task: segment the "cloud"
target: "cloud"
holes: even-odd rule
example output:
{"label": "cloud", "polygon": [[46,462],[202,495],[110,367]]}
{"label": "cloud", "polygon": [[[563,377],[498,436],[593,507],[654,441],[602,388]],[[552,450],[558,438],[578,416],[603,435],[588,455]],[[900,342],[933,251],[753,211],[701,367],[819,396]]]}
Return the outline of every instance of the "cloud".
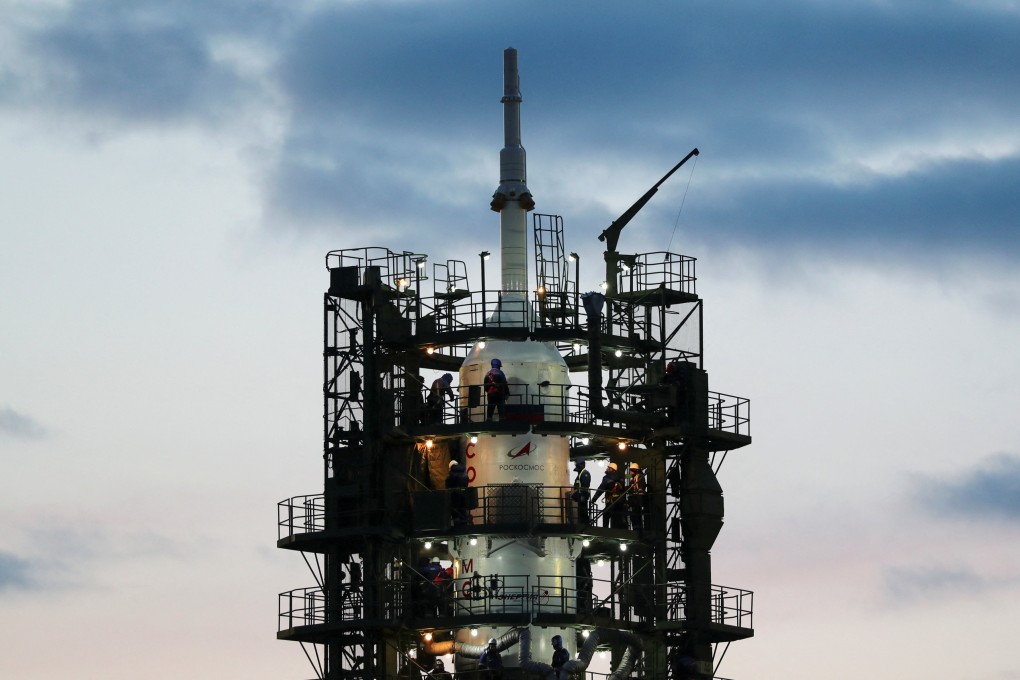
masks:
{"label": "cloud", "polygon": [[916,499],[924,507],[936,514],[969,519],[985,519],[1004,520],[1012,522],[1020,521],[1020,455],[1010,454],[999,454],[986,458],[970,469],[953,478],[923,478],[916,483]]}
{"label": "cloud", "polygon": [[[919,255],[934,252],[952,253],[954,257],[975,252],[995,253],[1015,259],[1020,256],[1020,235],[1015,216],[1020,213],[1020,198],[1014,188],[1020,183],[1020,156],[998,160],[968,160],[929,166],[899,177],[872,176],[866,180],[847,185],[824,178],[786,179],[766,178],[729,184],[731,201],[715,200],[691,216],[723,239],[737,238],[758,245],[797,242],[806,246],[828,244],[841,245],[864,253],[873,252],[876,246],[896,246]],[[747,220],[748,208],[753,206],[755,220]]]}
{"label": "cloud", "polygon": [[48,429],[29,416],[19,413],[9,406],[0,409],[0,434],[23,439],[42,439],[48,437],[50,433]]}
{"label": "cloud", "polygon": [[[68,113],[77,121],[112,120],[122,125],[235,125],[269,108],[280,112],[276,147],[261,151],[264,215],[275,231],[336,230],[354,247],[368,234],[388,238],[415,229],[425,243],[452,226],[478,224],[494,185],[500,136],[501,50],[510,44],[520,49],[524,136],[541,210],[605,226],[693,145],[704,152],[683,217],[709,243],[741,244],[757,252],[827,251],[864,259],[892,248],[904,264],[971,253],[1015,261],[1020,255],[1015,215],[1020,211],[1020,130],[1014,125],[1020,90],[1003,86],[1020,68],[1015,42],[1020,14],[1006,4],[785,2],[766,7],[753,3],[651,3],[623,11],[612,5],[524,2],[511,22],[494,6],[458,0],[443,3],[375,2],[181,1],[170,6],[155,1],[108,0],[55,5],[24,15],[8,33],[17,47],[0,67],[0,104],[23,109],[26,103]],[[671,230],[684,185],[674,178],[641,217]]]}
{"label": "cloud", "polygon": [[35,587],[34,573],[36,569],[34,564],[29,560],[20,557],[12,553],[0,550],[0,592],[7,590],[28,590]]}
{"label": "cloud", "polygon": [[27,103],[49,110],[72,112],[77,120],[112,119],[127,125],[176,121],[218,121],[257,88],[238,63],[236,43],[253,42],[272,29],[279,14],[272,2],[239,3],[233,0],[204,4],[192,2],[175,3],[172,8],[163,3],[108,0],[99,2],[76,2],[58,9],[41,9],[21,18],[22,30],[10,37],[18,43],[17,58],[11,58],[2,72],[6,95],[0,96],[0,104],[23,106]]}
{"label": "cloud", "polygon": [[905,568],[893,567],[885,569],[882,578],[883,592],[889,602],[896,604],[905,604],[946,599],[972,597],[996,585],[989,580],[967,567],[926,566],[922,567]]}
{"label": "cloud", "polygon": [[[449,210],[450,193],[483,190],[458,176],[458,155],[476,167],[480,148],[495,158],[500,142],[500,48],[510,43],[520,49],[525,145],[547,175],[570,176],[571,165],[610,168],[611,183],[589,186],[589,203],[605,205],[605,192],[633,182],[624,167],[648,166],[650,183],[693,145],[701,146],[712,184],[696,181],[685,218],[710,240],[770,249],[832,249],[865,256],[890,246],[917,258],[971,251],[1016,259],[1020,253],[1014,217],[1020,209],[1014,188],[1020,178],[1020,136],[1012,120],[1020,95],[1002,86],[1020,66],[1020,55],[1012,47],[1017,14],[945,4],[934,8],[916,2],[893,7],[787,2],[781,12],[746,4],[649,5],[627,13],[588,5],[581,14],[569,3],[536,8],[526,36],[506,31],[484,7],[456,1],[457,18],[416,3],[334,6],[306,18],[283,49],[278,77],[293,110],[279,165],[270,180],[275,213],[296,223],[405,222]],[[664,191],[646,212],[668,230],[682,189],[679,184]],[[545,211],[567,204],[566,196],[535,186]],[[448,152],[441,159],[425,151],[439,142]],[[611,218],[630,203],[622,202],[600,217]],[[447,217],[469,221],[467,211]]]}

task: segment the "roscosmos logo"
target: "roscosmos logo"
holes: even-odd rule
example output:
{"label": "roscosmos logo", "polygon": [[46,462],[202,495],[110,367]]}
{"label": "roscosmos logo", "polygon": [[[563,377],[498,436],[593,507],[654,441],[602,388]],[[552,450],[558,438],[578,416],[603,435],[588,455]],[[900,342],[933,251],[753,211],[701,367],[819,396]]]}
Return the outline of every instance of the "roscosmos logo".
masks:
{"label": "roscosmos logo", "polygon": [[508,451],[507,456],[512,459],[522,457],[520,456],[530,455],[533,449],[531,440],[520,449],[515,452],[513,448]]}

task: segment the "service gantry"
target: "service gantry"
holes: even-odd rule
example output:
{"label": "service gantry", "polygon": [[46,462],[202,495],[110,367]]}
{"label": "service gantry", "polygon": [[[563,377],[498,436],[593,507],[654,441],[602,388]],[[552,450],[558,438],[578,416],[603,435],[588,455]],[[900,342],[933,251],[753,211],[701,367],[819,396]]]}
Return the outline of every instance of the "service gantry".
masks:
{"label": "service gantry", "polygon": [[[605,231],[605,277],[599,292],[579,294],[580,262],[565,246],[561,216],[534,213],[520,137],[517,51],[504,51],[504,139],[500,183],[490,207],[500,214],[500,287],[485,286],[486,251],[480,254],[481,285],[471,290],[465,261],[430,262],[426,254],[375,248],[335,250],[325,256],[330,285],[324,297],[324,486],[322,492],[280,502],[278,547],[302,552],[316,584],[280,594],[278,638],[300,642],[319,679],[375,680],[424,677],[439,659],[462,680],[489,678],[480,658],[490,645],[501,655],[504,678],[712,678],[729,642],[753,636],[751,591],[712,584],[710,551],[723,523],[723,497],[716,475],[728,452],[749,444],[749,400],[709,390],[703,359],[703,302],[696,292],[695,258],[670,252],[618,253],[620,231],[672,173],[698,152],[693,150]],[[510,390],[503,405],[485,377],[500,362]],[[553,667],[553,636],[559,636],[570,660]],[[533,287],[527,275],[529,211],[535,270]],[[467,476],[467,487],[446,484],[451,469]],[[590,491],[580,483],[582,462],[591,475]]]}

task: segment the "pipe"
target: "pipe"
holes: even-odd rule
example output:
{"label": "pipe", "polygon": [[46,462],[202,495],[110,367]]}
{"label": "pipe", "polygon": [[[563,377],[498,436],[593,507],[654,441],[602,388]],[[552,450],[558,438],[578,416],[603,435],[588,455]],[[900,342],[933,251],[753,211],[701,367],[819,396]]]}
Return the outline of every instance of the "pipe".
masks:
{"label": "pipe", "polygon": [[642,413],[606,407],[602,402],[603,397],[600,330],[602,315],[602,307],[606,297],[600,293],[590,292],[581,296],[587,317],[588,331],[588,372],[589,404],[593,418],[634,425],[655,426],[663,423],[664,419],[662,415],[653,413]]}
{"label": "pipe", "polygon": [[[597,627],[590,633],[577,657],[565,663],[559,672],[565,677],[584,672],[594,655],[598,646],[604,642],[620,641],[626,646],[617,666],[606,680],[622,680],[630,675],[641,654],[642,646],[640,638],[629,632]],[[558,680],[557,671],[551,665],[531,659],[530,646],[530,627],[509,630],[497,639],[497,651],[503,651],[519,642],[519,667],[526,671],[539,674],[546,680]],[[424,649],[427,653],[439,656],[453,653],[464,657],[477,659],[488,646],[462,643],[452,640],[438,642],[424,644]]]}
{"label": "pipe", "polygon": [[[468,658],[478,659],[487,647],[487,644],[473,644],[463,643],[453,640],[426,643],[423,648],[427,653],[439,656],[453,653]],[[513,629],[497,638],[497,651],[504,651],[518,642],[520,635],[520,629]]]}

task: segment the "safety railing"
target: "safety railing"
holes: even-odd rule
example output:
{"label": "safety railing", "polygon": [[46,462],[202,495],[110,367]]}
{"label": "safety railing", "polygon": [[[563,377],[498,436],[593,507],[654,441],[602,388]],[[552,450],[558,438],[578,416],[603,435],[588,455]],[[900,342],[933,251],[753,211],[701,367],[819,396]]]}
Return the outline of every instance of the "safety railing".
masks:
{"label": "safety railing", "polygon": [[327,620],[325,591],[318,587],[301,588],[281,593],[278,597],[278,630],[288,630],[296,627],[313,625],[322,623]]}
{"label": "safety railing", "polygon": [[[434,490],[428,493],[450,497],[445,506],[450,508],[452,522],[456,525],[462,511],[465,525],[485,525],[492,526],[509,525],[535,527],[539,525],[562,525],[577,528],[597,521],[603,510],[592,508],[590,501],[573,500],[573,486],[548,486],[512,483],[472,486],[467,489]],[[326,530],[327,522],[325,500],[322,494],[297,496],[278,503],[278,540]],[[372,515],[371,503],[355,502],[344,503],[344,499],[339,499],[334,508],[335,526],[353,528],[365,525]],[[379,517],[389,527],[412,523],[411,509],[401,500],[392,505],[406,510]]]}
{"label": "safety railing", "polygon": [[[593,423],[589,396],[584,385],[562,384],[530,385],[510,383],[511,393],[503,405],[503,421],[536,424],[551,422],[573,423],[580,426]],[[437,404],[420,406],[419,422],[424,425],[466,425],[489,422],[491,405],[491,420],[500,422],[499,407],[488,404],[481,385],[453,388],[457,398]],[[708,429],[740,435],[750,435],[750,403],[748,398],[709,391]],[[633,393],[626,390],[607,387],[604,392],[611,407],[644,412],[657,409],[665,414],[669,406],[651,406],[648,395],[657,388],[651,385]],[[394,407],[398,413],[410,403],[400,389],[394,392]]]}
{"label": "safety railing", "polygon": [[[660,585],[623,583],[585,577],[550,575],[484,575],[476,573],[454,576],[442,574],[434,579],[426,578],[424,567],[419,571],[404,567],[408,576],[386,580],[377,586],[372,608],[374,616],[387,621],[433,620],[437,617],[484,617],[511,614],[591,615],[633,623],[651,621],[655,614],[655,598]],[[362,584],[344,583],[334,591],[336,600],[328,603],[324,590],[318,587],[300,588],[279,594],[279,630],[326,623],[356,623],[366,616]],[[745,590],[712,585],[711,622],[751,629],[753,593]],[[665,584],[669,603],[667,615],[671,621],[682,621],[686,592],[682,583]]]}
{"label": "safety railing", "polygon": [[[566,614],[595,611],[622,619],[629,617],[624,599],[618,592],[603,599],[593,597],[591,588],[602,582],[608,590],[611,583],[589,578],[589,584],[577,588],[578,577],[519,575],[480,575],[476,573],[466,577],[430,580],[417,571],[409,570],[412,574],[409,578],[387,580],[379,590],[380,601],[373,602],[373,609],[385,620],[402,620],[411,617],[430,621],[436,617],[477,616],[516,614]],[[279,594],[279,629],[327,623],[356,622],[364,617],[364,601],[360,586],[343,584],[336,591],[338,601],[328,607],[325,592],[320,587],[300,588]]]}
{"label": "safety railing", "polygon": [[638,254],[632,266],[626,262],[622,262],[620,278],[622,286],[619,290],[638,291],[646,291],[666,289],[683,293],[696,294],[696,258],[663,251]]}
{"label": "safety railing", "polygon": [[[408,569],[409,577],[388,580],[378,588],[378,600],[372,602],[372,610],[379,618],[392,621],[413,618],[430,621],[438,617],[484,617],[502,615],[592,615],[630,623],[649,621],[654,615],[653,599],[656,585],[619,584],[608,580],[573,576],[521,574],[477,574],[429,579],[420,572]],[[361,586],[345,582],[337,591],[337,601],[328,604],[323,590],[319,587],[299,588],[279,594],[279,626],[283,629],[327,623],[355,623],[365,618],[364,601]]]}
{"label": "safety railing", "polygon": [[[711,622],[745,628],[753,628],[753,592],[746,590],[718,585],[711,585]],[[684,582],[671,582],[666,584],[667,610],[673,618],[681,618],[687,601],[687,590]]]}
{"label": "safety railing", "polygon": [[[468,523],[473,524],[491,525],[524,524],[531,526],[539,524],[575,524],[577,520],[577,503],[570,498],[574,488],[562,486],[546,486],[518,483],[473,486],[477,494],[477,507],[468,509]],[[457,494],[462,492],[448,489],[445,493]]]}
{"label": "safety railing", "polygon": [[325,502],[323,494],[297,496],[278,503],[278,539],[288,538],[297,535],[325,530]]}
{"label": "safety railing", "polygon": [[750,436],[750,404],[748,398],[741,397],[709,391],[708,395],[709,403],[709,428],[738,435]]}

